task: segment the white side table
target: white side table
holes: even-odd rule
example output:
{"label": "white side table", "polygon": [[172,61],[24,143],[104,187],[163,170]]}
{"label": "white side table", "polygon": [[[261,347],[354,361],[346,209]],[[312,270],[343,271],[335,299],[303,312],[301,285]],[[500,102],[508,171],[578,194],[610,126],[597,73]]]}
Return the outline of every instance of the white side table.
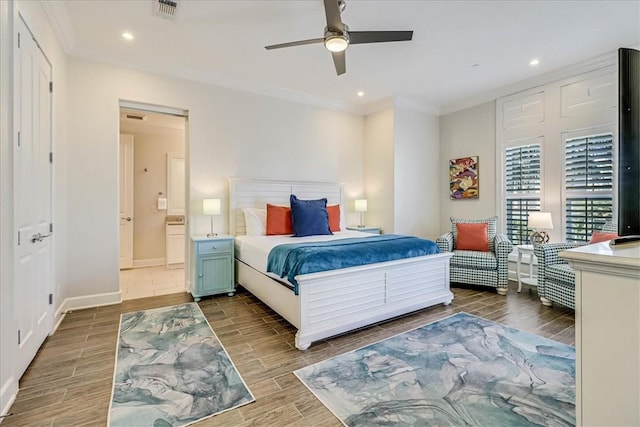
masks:
{"label": "white side table", "polygon": [[[516,247],[518,251],[518,257],[516,266],[517,270],[518,286],[517,292],[520,293],[523,283],[527,285],[533,286],[537,286],[537,276],[533,274],[533,265],[535,257],[534,252],[534,247],[531,245],[517,245]],[[521,271],[523,253],[529,255],[529,268],[528,275],[524,275]]]}
{"label": "white side table", "polygon": [[348,225],[347,230],[351,230],[364,232],[374,234],[381,234],[381,229],[378,227],[367,226],[363,227],[355,226],[349,226]]}

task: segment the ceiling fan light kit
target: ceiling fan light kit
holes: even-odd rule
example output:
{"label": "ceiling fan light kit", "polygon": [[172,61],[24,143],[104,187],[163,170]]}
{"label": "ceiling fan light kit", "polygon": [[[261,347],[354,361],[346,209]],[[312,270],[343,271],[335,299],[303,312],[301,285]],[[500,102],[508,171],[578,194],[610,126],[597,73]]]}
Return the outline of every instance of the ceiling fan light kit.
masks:
{"label": "ceiling fan light kit", "polygon": [[267,46],[264,48],[268,50],[319,43],[323,43],[326,49],[331,52],[337,75],[345,74],[346,69],[345,51],[350,44],[358,44],[403,41],[408,41],[412,40],[413,31],[355,31],[350,33],[347,25],[343,23],[340,16],[345,8],[345,0],[324,0],[324,5],[327,24],[323,38],[310,39]]}
{"label": "ceiling fan light kit", "polygon": [[331,52],[341,52],[347,49],[349,45],[349,38],[345,27],[345,33],[339,33],[333,32],[326,30],[325,33],[324,44],[327,50]]}

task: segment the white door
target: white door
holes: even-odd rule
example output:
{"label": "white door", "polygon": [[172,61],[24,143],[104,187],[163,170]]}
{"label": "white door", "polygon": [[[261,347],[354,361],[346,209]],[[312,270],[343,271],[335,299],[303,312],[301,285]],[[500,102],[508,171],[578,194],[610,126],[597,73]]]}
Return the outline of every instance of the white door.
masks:
{"label": "white door", "polygon": [[23,21],[19,19],[16,26],[15,79],[16,96],[14,109],[17,142],[14,152],[14,216],[16,232],[15,285],[15,308],[18,330],[18,376],[22,375],[52,328],[52,311],[53,285],[51,205],[52,201],[51,128],[51,67]]}
{"label": "white door", "polygon": [[119,203],[120,233],[120,269],[129,268],[133,267],[133,165],[134,167],[133,158],[134,152],[133,148],[134,140],[133,135],[124,134],[120,134],[119,157],[120,185],[119,194],[120,199]]}

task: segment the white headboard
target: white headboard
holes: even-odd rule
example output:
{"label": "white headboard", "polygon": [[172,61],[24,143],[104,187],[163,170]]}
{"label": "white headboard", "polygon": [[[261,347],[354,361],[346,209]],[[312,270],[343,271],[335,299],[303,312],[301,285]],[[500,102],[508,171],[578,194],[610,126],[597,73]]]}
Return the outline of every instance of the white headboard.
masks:
{"label": "white headboard", "polygon": [[267,203],[283,206],[289,206],[289,199],[291,194],[295,194],[299,199],[317,199],[326,197],[328,205],[340,204],[341,208],[341,215],[344,215],[343,192],[344,185],[339,183],[319,182],[289,181],[233,178],[229,178],[229,232],[234,235],[246,235],[245,219],[241,208],[265,208]]}

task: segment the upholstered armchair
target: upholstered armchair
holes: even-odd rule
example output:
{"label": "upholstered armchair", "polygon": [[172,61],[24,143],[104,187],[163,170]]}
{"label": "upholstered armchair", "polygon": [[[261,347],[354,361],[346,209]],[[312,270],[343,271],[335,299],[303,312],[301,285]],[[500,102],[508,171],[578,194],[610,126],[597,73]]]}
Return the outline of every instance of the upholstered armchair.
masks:
{"label": "upholstered armchair", "polygon": [[537,258],[537,288],[540,299],[543,305],[551,307],[553,302],[575,309],[575,273],[572,267],[564,260],[559,257],[560,252],[583,245],[583,243],[571,243],[563,242],[561,243],[548,243],[539,245],[534,248],[534,253]]}
{"label": "upholstered armchair", "polygon": [[[496,288],[497,294],[506,295],[508,287],[508,255],[513,249],[513,245],[505,235],[497,233],[497,216],[486,219],[465,219],[451,218],[452,230],[439,237],[436,242],[442,252],[453,252],[450,262],[450,278],[451,282],[485,286]],[[479,246],[477,230],[478,224],[486,224],[486,239],[483,247]],[[469,230],[476,235],[471,236],[473,242],[469,243]],[[471,226],[476,230],[470,230],[468,224],[475,224]]]}
{"label": "upholstered armchair", "polygon": [[[560,304],[575,310],[575,273],[573,268],[564,260],[558,255],[563,251],[584,245],[584,243],[572,243],[562,242],[560,243],[548,243],[539,245],[534,248],[534,253],[537,258],[537,288],[540,299],[543,305],[550,306],[554,303]],[[611,221],[607,221],[599,232],[595,230],[590,242],[591,243],[608,240],[617,236],[617,225]]]}

